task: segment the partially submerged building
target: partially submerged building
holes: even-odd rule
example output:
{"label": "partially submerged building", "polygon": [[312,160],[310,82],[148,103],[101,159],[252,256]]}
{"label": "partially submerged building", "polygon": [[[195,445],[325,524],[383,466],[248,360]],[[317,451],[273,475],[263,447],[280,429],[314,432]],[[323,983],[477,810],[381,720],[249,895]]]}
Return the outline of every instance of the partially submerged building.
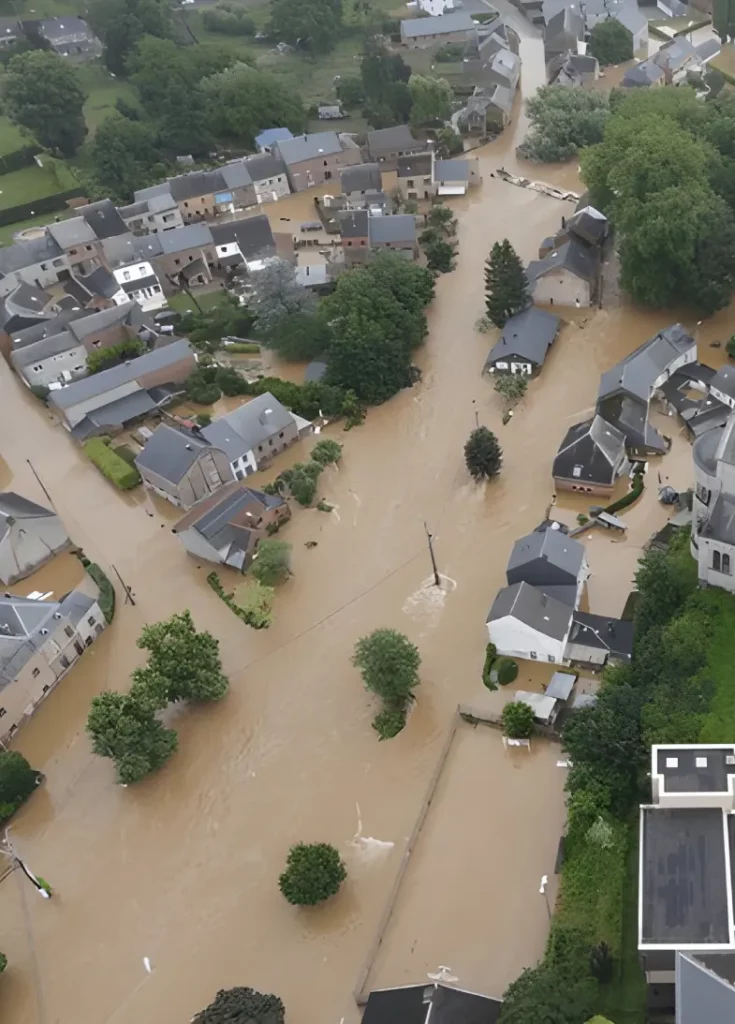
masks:
{"label": "partially submerged building", "polygon": [[54,512],[14,492],[0,492],[0,583],[10,584],[30,575],[53,557],[71,546],[70,538],[59,516]]}

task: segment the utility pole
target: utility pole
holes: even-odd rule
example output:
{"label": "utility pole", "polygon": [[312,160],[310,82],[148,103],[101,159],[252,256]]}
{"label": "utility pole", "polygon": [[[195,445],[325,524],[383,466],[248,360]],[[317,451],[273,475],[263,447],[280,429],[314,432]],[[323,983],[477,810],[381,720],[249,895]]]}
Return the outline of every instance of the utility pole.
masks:
{"label": "utility pole", "polygon": [[125,592],[125,603],[130,602],[133,607],[136,603],[130,588],[124,581],[116,567],[111,563],[112,568],[119,580]]}
{"label": "utility pole", "polygon": [[430,556],[433,570],[434,582],[437,587],[441,587],[441,583],[433,548],[433,536],[428,529],[426,521],[423,522],[427,537]]}
{"label": "utility pole", "polygon": [[52,499],[48,491],[30,460],[31,459],[26,459],[28,465],[47,499],[51,505],[51,506],[55,511],[55,507]]}
{"label": "utility pole", "polygon": [[479,421],[479,412],[476,405],[476,400],[473,398],[472,403],[475,417],[476,429],[479,429],[480,424]]}

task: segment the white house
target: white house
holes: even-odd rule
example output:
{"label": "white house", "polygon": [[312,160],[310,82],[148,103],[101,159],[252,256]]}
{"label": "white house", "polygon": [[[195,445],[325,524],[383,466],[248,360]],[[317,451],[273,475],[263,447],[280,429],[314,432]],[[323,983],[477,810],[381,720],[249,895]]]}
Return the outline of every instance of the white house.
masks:
{"label": "white house", "polygon": [[499,654],[521,659],[563,663],[564,653],[573,620],[574,606],[550,596],[539,588],[524,582],[502,588],[498,593],[488,615],[486,622],[489,641],[495,645]]}
{"label": "white house", "polygon": [[290,194],[291,190],[284,161],[280,157],[269,152],[265,152],[248,158],[243,161],[252,181],[258,204],[273,202]]}
{"label": "white house", "polygon": [[215,420],[200,432],[208,443],[224,452],[229,459],[233,475],[239,480],[270,464],[275,456],[312,430],[311,424],[290,412],[271,393],[266,392],[222,417]]}
{"label": "white house", "polygon": [[454,4],[453,0],[418,0],[418,9],[429,15],[437,17],[454,10]]}
{"label": "white house", "polygon": [[117,305],[122,305],[131,300],[135,300],[144,312],[157,310],[168,304],[158,278],[151,264],[145,261],[117,268],[113,272],[115,279],[120,286],[119,290],[111,297]]}

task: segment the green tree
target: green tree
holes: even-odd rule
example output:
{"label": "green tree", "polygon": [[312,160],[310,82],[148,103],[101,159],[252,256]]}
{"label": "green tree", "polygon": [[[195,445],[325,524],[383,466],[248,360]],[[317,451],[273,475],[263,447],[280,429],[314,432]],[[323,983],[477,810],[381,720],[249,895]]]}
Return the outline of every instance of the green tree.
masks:
{"label": "green tree", "polygon": [[405,707],[412,698],[414,689],[419,683],[420,654],[417,648],[402,634],[392,629],[382,628],[375,631],[357,641],[352,663],[360,670],[366,688],[379,696],[389,705],[396,707]]}
{"label": "green tree", "polygon": [[544,963],[537,967],[524,970],[505,992],[499,1024],[579,1024],[593,1014],[598,995],[598,984],[589,971],[580,963],[576,969],[569,968],[562,970]]}
{"label": "green tree", "polygon": [[343,447],[340,443],[330,439],[322,439],[316,443],[311,452],[311,459],[323,466],[325,466],[339,462],[341,458]]}
{"label": "green tree", "polygon": [[219,653],[219,641],[206,631],[198,632],[195,627],[189,610],[182,613],[172,615],[169,619],[144,627],[136,645],[149,653],[147,666],[133,674],[135,680],[146,685],[154,680],[164,681],[166,702],[216,700],[221,699],[227,691],[229,684],[222,671]]}
{"label": "green tree", "polygon": [[356,108],[364,101],[365,96],[363,83],[361,77],[356,75],[349,75],[345,76],[341,76],[336,86],[337,96],[343,107],[349,110]]}
{"label": "green tree", "polygon": [[173,729],[166,729],[155,717],[155,712],[160,709],[160,703],[154,695],[141,692],[139,688],[129,694],[123,694],[107,690],[93,699],[87,723],[87,730],[92,738],[92,748],[95,754],[113,759],[116,765],[118,781],[124,784],[136,782],[151,772],[161,767],[175,751],[177,746],[177,735]]}
{"label": "green tree", "polygon": [[168,39],[173,33],[172,9],[166,0],[91,0],[87,12],[87,18],[91,26],[104,44],[103,58],[108,69],[119,77],[126,73],[128,58],[141,38],[147,35]]}
{"label": "green tree", "polygon": [[320,54],[331,52],[336,44],[342,31],[343,11],[342,0],[271,0],[269,34],[292,45],[303,47]]}
{"label": "green tree", "polygon": [[240,586],[235,593],[236,604],[242,610],[244,620],[255,629],[268,628],[272,621],[272,606],[275,592],[273,588],[264,585],[253,579]]}
{"label": "green tree", "polygon": [[730,358],[735,358],[735,334],[733,334],[728,340],[726,344],[726,349],[727,353]]}
{"label": "green tree", "polygon": [[520,312],[528,306],[530,302],[527,277],[522,263],[508,239],[494,243],[485,265],[485,302],[488,319],[498,327],[503,327],[509,318]]}
{"label": "green tree", "polygon": [[588,52],[599,61],[602,66],[619,64],[632,59],[634,54],[632,33],[616,18],[609,17],[597,22],[592,29],[588,46]]}
{"label": "green tree", "polygon": [[254,19],[247,14],[247,8],[222,0],[212,8],[205,9],[202,14],[202,20],[205,28],[209,31],[230,36],[243,35],[251,36],[255,35],[257,28]]}
{"label": "green tree", "polygon": [[463,153],[464,147],[462,136],[455,131],[450,127],[444,127],[437,131],[435,152],[438,159],[447,159],[453,156]]}
{"label": "green tree", "polygon": [[194,346],[201,351],[213,352],[220,348],[223,337],[230,336],[248,338],[254,326],[254,317],[249,307],[240,305],[234,296],[225,294],[213,305],[202,311],[191,311],[184,314],[179,325],[180,333],[185,334]]}
{"label": "green tree", "polygon": [[456,235],[457,221],[453,214],[452,210],[443,204],[439,203],[432,206],[427,215],[427,224],[432,228],[448,236]]}
{"label": "green tree", "polygon": [[87,132],[83,109],[86,97],[75,68],[54,52],[42,50],[32,50],[12,58],[2,79],[2,92],[7,112],[14,121],[28,129],[41,145],[58,151],[65,157],[73,156],[82,144]]}
{"label": "green tree", "polygon": [[511,374],[497,374],[495,380],[495,390],[510,404],[514,404],[520,400],[525,394],[527,389],[527,379],[525,375]]}
{"label": "green tree", "polygon": [[153,129],[147,123],[131,121],[115,113],[103,121],[97,129],[90,146],[91,163],[97,180],[105,189],[109,195],[121,203],[130,201],[134,191],[151,184],[165,176],[167,170],[162,153],[158,147]]}
{"label": "green tree", "polygon": [[297,844],[291,847],[288,854],[286,868],[279,878],[279,888],[288,902],[298,906],[313,906],[336,894],[346,877],[346,870],[337,850],[331,845],[324,843]]}
{"label": "green tree", "polygon": [[11,816],[37,787],[39,780],[39,773],[33,769],[23,755],[16,751],[1,749],[0,754],[0,821]]}
{"label": "green tree", "polygon": [[533,733],[534,716],[533,709],[523,701],[512,701],[505,704],[502,713],[502,718],[505,736],[514,739],[529,738]]}
{"label": "green tree", "polygon": [[265,995],[251,988],[237,987],[231,989],[218,991],[215,1000],[207,1007],[193,1017],[191,1024],[285,1024],[285,1008],[280,998],[273,995]]}
{"label": "green tree", "polygon": [[662,552],[650,547],[639,561],[639,567],[634,578],[639,595],[635,610],[636,642],[640,641],[651,628],[664,625],[680,611],[686,600],[696,587],[696,578],[691,570],[689,558],[681,559],[672,557],[672,552]]}
{"label": "green tree", "polygon": [[448,82],[444,79],[426,75],[411,74],[408,84],[412,103],[410,120],[412,125],[421,126],[447,121],[450,117],[453,98],[453,92]]}
{"label": "green tree", "polygon": [[441,237],[431,237],[423,241],[422,246],[427,262],[428,269],[436,273],[448,273],[455,269],[456,248]]}
{"label": "green tree", "polygon": [[593,145],[602,139],[603,129],[609,113],[609,101],[605,94],[583,89],[574,89],[554,85],[541,87],[525,104],[531,128],[517,151],[521,157],[541,162],[554,162],[568,160],[582,148]]}
{"label": "green tree", "polygon": [[290,564],[292,545],[281,541],[264,539],[260,542],[255,556],[250,568],[251,574],[263,585],[271,587],[291,576]]}
{"label": "green tree", "polygon": [[311,461],[307,463],[298,463],[279,475],[278,481],[287,487],[293,498],[301,505],[306,507],[312,505],[316,495],[318,479],[323,467],[317,462]]}
{"label": "green tree", "polygon": [[2,953],[0,953],[0,974],[6,969],[7,965],[7,957]]}
{"label": "green tree", "polygon": [[331,342],[331,329],[322,316],[308,311],[296,311],[284,313],[273,321],[265,336],[265,345],[286,361],[306,362],[323,355],[328,349]]}
{"label": "green tree", "polygon": [[475,429],[470,436],[464,448],[465,459],[468,471],[475,480],[483,480],[499,474],[502,463],[502,451],[495,436],[488,428],[482,426]]}
{"label": "green tree", "polygon": [[211,130],[217,138],[242,144],[254,145],[254,138],[261,130],[274,124],[282,125],[297,133],[303,130],[306,122],[304,109],[298,96],[293,94],[278,80],[261,71],[240,62],[201,81],[201,87],[205,101],[205,107]]}
{"label": "green tree", "polygon": [[498,673],[498,682],[502,685],[507,685],[513,682],[517,678],[518,672],[518,663],[511,658],[505,657],[500,657],[495,665]]}
{"label": "green tree", "polygon": [[259,330],[265,334],[277,327],[282,318],[297,314],[313,313],[316,307],[316,299],[308,290],[297,282],[295,269],[292,264],[282,259],[276,259],[252,276],[252,294],[249,302]]}
{"label": "green tree", "polygon": [[399,54],[391,55],[376,35],[366,39],[361,57],[360,66],[365,98],[365,115],[372,126],[376,129],[407,122],[412,106],[412,97],[407,84],[411,76],[411,69]]}

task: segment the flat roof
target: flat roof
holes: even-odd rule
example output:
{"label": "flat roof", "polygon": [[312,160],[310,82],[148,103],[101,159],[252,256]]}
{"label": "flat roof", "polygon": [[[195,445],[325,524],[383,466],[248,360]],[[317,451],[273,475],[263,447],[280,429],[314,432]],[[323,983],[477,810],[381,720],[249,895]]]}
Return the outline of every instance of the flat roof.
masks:
{"label": "flat roof", "polygon": [[731,945],[730,919],[731,914],[728,871],[729,851],[725,838],[726,828],[723,811],[719,808],[697,808],[675,809],[645,806],[641,811],[640,890],[640,946]]}
{"label": "flat roof", "polygon": [[560,672],[555,672],[552,677],[550,684],[546,688],[545,695],[560,700],[567,700],[571,693],[577,678],[576,674]]}
{"label": "flat roof", "polygon": [[[729,791],[731,776],[735,775],[735,744],[727,746],[674,746],[670,747],[658,746],[654,749],[655,773],[664,778],[664,792],[673,793],[707,792],[712,793],[725,793]],[[726,763],[729,756],[734,760],[731,764]]]}

